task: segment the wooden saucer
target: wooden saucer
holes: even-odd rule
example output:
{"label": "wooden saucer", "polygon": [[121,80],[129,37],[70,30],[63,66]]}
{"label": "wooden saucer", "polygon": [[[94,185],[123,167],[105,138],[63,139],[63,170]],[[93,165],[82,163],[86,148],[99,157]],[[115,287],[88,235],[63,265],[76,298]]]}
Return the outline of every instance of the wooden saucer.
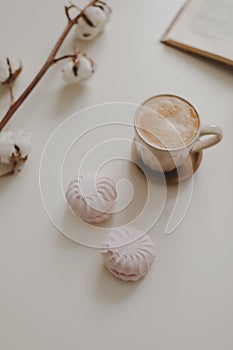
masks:
{"label": "wooden saucer", "polygon": [[[190,178],[196,172],[199,167],[202,160],[202,151],[201,151],[194,153],[190,153],[190,155],[187,159],[182,165],[175,169],[169,172],[164,172],[167,184],[170,185],[176,184],[180,182],[180,181],[184,181]],[[149,172],[151,176],[151,174],[156,177],[161,177],[161,173],[156,171],[151,170],[150,168],[143,163],[141,159],[138,155],[136,151],[135,143],[133,141],[132,148],[132,158],[141,171],[145,172]]]}
{"label": "wooden saucer", "polygon": [[172,184],[176,184],[182,181],[189,179],[196,172],[200,165],[202,158],[202,151],[201,151],[194,153],[190,153],[190,155],[184,163],[176,169],[172,171],[168,172],[164,172],[166,178],[167,184],[172,185]]}

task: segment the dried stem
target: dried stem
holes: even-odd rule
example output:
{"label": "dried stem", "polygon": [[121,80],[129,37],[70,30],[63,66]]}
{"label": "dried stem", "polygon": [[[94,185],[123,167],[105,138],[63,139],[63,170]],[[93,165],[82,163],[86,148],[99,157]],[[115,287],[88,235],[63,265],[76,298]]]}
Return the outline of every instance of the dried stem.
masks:
{"label": "dried stem", "polygon": [[13,89],[11,82],[9,85],[8,83],[8,89],[10,94],[11,104],[12,106],[14,104],[14,100]]}
{"label": "dried stem", "polygon": [[15,172],[14,167],[13,169],[5,173],[1,174],[0,173],[0,178],[11,176],[15,174]]}
{"label": "dried stem", "polygon": [[69,13],[70,9],[74,8],[81,12],[83,10],[81,9],[77,6],[71,2],[70,1],[70,5],[69,6],[65,6],[65,12],[67,17],[70,22],[71,18]]}
{"label": "dried stem", "polygon": [[[76,24],[78,20],[84,13],[86,9],[90,6],[94,5],[98,0],[91,0],[87,6],[83,8],[83,9],[76,17],[72,19],[68,16],[68,22],[66,27],[59,38],[55,45],[46,61],[38,73],[29,85],[24,91],[18,99],[12,104],[3,118],[0,123],[0,131],[3,131],[2,130],[27,97],[38,83],[51,66],[54,64],[54,60],[56,60],[56,55],[61,46],[74,24]],[[67,12],[67,7],[65,7],[65,8]]]}
{"label": "dried stem", "polygon": [[70,55],[66,55],[56,58],[53,59],[53,63],[56,63],[62,60],[70,58],[74,59],[76,56],[75,54],[68,54]]}

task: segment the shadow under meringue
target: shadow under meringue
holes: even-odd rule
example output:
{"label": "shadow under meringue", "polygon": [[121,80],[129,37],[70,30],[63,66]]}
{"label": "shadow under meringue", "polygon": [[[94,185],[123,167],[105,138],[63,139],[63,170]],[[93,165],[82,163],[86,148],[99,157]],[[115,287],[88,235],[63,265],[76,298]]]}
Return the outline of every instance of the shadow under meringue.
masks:
{"label": "shadow under meringue", "polygon": [[117,303],[125,300],[126,299],[131,297],[136,291],[139,287],[144,278],[142,278],[135,282],[133,281],[124,281],[115,277],[102,265],[96,279],[96,288],[94,294],[98,301],[102,303],[107,304]]}

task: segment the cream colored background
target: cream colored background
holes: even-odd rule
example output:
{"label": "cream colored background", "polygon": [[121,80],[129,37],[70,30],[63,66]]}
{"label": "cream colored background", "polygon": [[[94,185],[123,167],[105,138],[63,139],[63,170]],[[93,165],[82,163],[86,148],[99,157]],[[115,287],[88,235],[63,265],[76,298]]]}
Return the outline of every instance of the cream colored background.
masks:
{"label": "cream colored background", "polygon": [[[86,350],[93,349],[197,350],[231,350],[233,346],[232,328],[233,318],[233,267],[232,202],[232,138],[233,126],[232,71],[225,67],[194,57],[159,44],[159,38],[183,0],[150,1],[110,0],[114,11],[107,31],[85,50],[97,61],[98,69],[92,80],[84,87],[64,87],[56,67],[49,72],[12,120],[12,128],[26,127],[35,137],[31,158],[20,175],[0,182],[0,209],[1,213],[0,242],[0,348],[5,350],[78,349]],[[121,101],[138,103],[152,95],[166,92],[181,95],[193,103],[206,123],[216,123],[224,128],[224,140],[222,144],[205,151],[201,167],[195,177],[195,189],[189,210],[183,222],[172,236],[165,235],[163,225],[155,227],[153,232],[159,251],[159,255],[148,276],[138,284],[124,283],[114,278],[103,269],[99,252],[73,243],[61,235],[51,224],[43,208],[39,192],[38,177],[40,157],[45,143],[56,126],[71,114],[79,109],[103,102]],[[1,0],[0,25],[1,54],[17,55],[21,57],[25,66],[24,72],[16,85],[16,92],[20,92],[36,73],[65,24],[62,0],[21,1]],[[0,102],[1,112],[6,106],[6,95]]]}

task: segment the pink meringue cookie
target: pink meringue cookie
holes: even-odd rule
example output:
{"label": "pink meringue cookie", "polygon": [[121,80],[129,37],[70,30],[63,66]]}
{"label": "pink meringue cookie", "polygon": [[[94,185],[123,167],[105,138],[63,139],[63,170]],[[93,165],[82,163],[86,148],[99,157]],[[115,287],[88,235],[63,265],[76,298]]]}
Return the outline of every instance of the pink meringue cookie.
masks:
{"label": "pink meringue cookie", "polygon": [[143,234],[143,232],[131,226],[125,226],[113,230],[108,233],[102,245],[101,253],[103,258],[105,267],[116,277],[126,281],[136,281],[140,278],[146,275],[155,258],[155,245],[148,234]]}
{"label": "pink meringue cookie", "polygon": [[77,176],[70,184],[66,193],[66,198],[69,205],[75,215],[78,216],[83,220],[90,223],[95,222],[99,223],[107,219],[111,216],[111,211],[117,197],[116,187],[115,182],[111,179],[107,177],[101,177],[94,173],[88,173],[83,175]]}

